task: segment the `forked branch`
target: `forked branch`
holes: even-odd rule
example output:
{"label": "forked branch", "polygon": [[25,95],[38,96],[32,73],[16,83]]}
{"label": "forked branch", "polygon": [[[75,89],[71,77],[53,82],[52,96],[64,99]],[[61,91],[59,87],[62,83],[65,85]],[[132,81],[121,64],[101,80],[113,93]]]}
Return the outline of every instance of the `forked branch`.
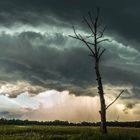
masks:
{"label": "forked branch", "polygon": [[106,50],[107,49],[103,49],[99,55],[98,58],[99,61],[101,57]]}
{"label": "forked branch", "polygon": [[73,25],[73,29],[75,36],[70,35],[68,36],[76,39],[77,39],[81,41],[83,41],[83,39],[88,43],[86,44],[93,45],[94,45],[94,43],[86,41],[83,37],[80,37],[82,36],[77,34],[75,29]]}
{"label": "forked branch", "polygon": [[85,43],[85,44],[91,52],[94,57],[96,57],[95,53],[90,46],[91,45],[95,46],[94,45],[94,43],[89,42],[84,39],[79,33],[79,36],[76,32],[74,26],[73,29],[75,36],[71,36],[71,35],[68,36],[79,40]]}
{"label": "forked branch", "polygon": [[107,41],[110,42],[110,40],[108,39],[103,39],[99,41],[97,41],[97,44],[99,44],[99,43]]}
{"label": "forked branch", "polygon": [[[83,18],[84,22],[85,22],[91,31],[94,36],[95,34],[95,32],[90,24],[91,23],[87,20],[89,19],[86,19],[84,16]],[[92,23],[92,20],[91,21]]]}
{"label": "forked branch", "polygon": [[101,31],[99,31],[100,34],[97,38],[97,40],[103,37],[105,31],[107,27],[106,24]]}
{"label": "forked branch", "polygon": [[106,111],[112,104],[114,104],[117,100],[126,90],[127,89],[123,90],[122,90],[118,96],[106,107]]}

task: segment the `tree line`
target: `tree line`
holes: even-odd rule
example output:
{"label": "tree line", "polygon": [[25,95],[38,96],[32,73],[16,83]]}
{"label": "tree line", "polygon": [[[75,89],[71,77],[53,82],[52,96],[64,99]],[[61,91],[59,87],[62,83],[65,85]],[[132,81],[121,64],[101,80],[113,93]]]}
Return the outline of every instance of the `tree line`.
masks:
{"label": "tree line", "polygon": [[[54,121],[33,121],[25,120],[13,119],[9,120],[2,118],[0,120],[0,125],[36,125],[51,126],[93,126],[97,127],[101,125],[99,124],[102,122],[81,122],[77,123],[65,121],[56,120]],[[125,122],[111,121],[110,122],[106,122],[107,124],[107,126],[114,127],[131,127],[140,128],[140,121]]]}

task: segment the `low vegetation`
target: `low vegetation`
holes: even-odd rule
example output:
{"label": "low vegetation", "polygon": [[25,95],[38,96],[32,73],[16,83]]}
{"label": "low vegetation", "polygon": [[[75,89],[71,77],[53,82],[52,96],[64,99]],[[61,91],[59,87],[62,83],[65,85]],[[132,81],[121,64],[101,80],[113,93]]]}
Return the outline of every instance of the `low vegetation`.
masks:
{"label": "low vegetation", "polygon": [[118,127],[109,127],[108,130],[108,134],[106,135],[101,134],[99,128],[100,127],[86,126],[51,126],[33,125],[26,125],[28,126],[20,125],[1,125],[0,128],[0,140],[140,140],[140,128],[130,128],[122,127],[124,128]]}

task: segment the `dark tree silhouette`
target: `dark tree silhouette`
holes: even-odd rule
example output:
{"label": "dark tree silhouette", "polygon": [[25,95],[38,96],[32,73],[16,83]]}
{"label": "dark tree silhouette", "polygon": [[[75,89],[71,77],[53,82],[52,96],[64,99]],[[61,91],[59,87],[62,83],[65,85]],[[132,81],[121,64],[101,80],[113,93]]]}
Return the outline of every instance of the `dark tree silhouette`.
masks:
{"label": "dark tree silhouette", "polygon": [[90,56],[92,57],[94,61],[96,77],[98,88],[98,94],[100,98],[100,108],[101,108],[99,112],[101,117],[101,132],[105,134],[106,132],[107,134],[106,115],[106,111],[121,95],[125,90],[122,90],[120,93],[113,102],[111,102],[107,107],[105,103],[104,92],[103,87],[101,74],[100,69],[100,60],[102,56],[106,50],[106,49],[98,45],[101,43],[106,41],[110,41],[106,38],[104,38],[104,33],[106,29],[106,26],[103,26],[100,21],[99,16],[100,11],[98,7],[97,9],[97,14],[95,18],[93,18],[93,14],[92,16],[91,12],[88,12],[88,16],[83,18],[83,21],[87,26],[90,31],[90,35],[82,36],[81,34],[77,34],[77,33],[74,27],[73,28],[74,34],[76,35],[72,36],[70,34],[70,37],[81,41],[86,45],[90,52]]}

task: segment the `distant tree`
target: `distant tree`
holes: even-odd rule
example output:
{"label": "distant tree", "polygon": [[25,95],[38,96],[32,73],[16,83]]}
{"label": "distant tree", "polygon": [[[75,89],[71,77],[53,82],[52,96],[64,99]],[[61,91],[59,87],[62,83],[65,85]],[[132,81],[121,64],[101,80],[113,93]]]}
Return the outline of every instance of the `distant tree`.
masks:
{"label": "distant tree", "polygon": [[102,56],[106,50],[105,48],[100,48],[102,47],[98,45],[101,43],[106,41],[110,41],[106,38],[104,38],[104,33],[106,29],[106,26],[103,26],[99,18],[100,10],[101,9],[97,8],[97,13],[95,18],[93,18],[93,16],[91,12],[88,12],[88,16],[87,17],[83,17],[83,21],[87,26],[90,32],[90,34],[84,36],[80,34],[77,34],[77,33],[74,27],[73,28],[74,34],[75,34],[74,36],[70,35],[70,37],[81,41],[86,45],[90,52],[90,56],[92,57],[94,61],[95,71],[98,88],[98,94],[100,98],[100,111],[99,111],[101,118],[101,132],[105,134],[106,133],[107,133],[106,115],[106,111],[121,95],[125,90],[122,90],[118,96],[117,96],[115,100],[110,103],[110,104],[106,106],[105,100],[103,87],[101,74],[100,69],[100,61]]}

